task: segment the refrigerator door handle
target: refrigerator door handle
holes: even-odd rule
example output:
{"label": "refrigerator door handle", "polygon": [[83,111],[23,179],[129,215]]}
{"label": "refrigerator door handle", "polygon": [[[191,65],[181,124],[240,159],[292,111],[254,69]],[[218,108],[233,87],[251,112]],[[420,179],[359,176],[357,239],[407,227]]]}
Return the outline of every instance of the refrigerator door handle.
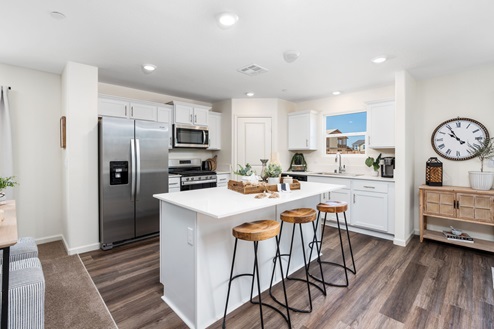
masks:
{"label": "refrigerator door handle", "polygon": [[136,172],[137,170],[136,177],[136,200],[137,202],[140,194],[140,170],[141,172],[140,163],[140,146],[139,139],[136,139],[136,167],[137,165]]}
{"label": "refrigerator door handle", "polygon": [[133,203],[135,196],[135,179],[136,174],[135,147],[135,140],[133,139],[130,140],[131,152],[131,200]]}

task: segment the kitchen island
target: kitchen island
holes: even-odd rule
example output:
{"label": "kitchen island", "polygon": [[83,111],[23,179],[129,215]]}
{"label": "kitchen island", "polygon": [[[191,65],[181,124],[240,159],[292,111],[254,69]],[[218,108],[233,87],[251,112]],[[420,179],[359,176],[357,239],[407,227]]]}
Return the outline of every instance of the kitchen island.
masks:
{"label": "kitchen island", "polygon": [[[270,198],[256,199],[254,194],[245,195],[222,187],[154,195],[160,202],[160,281],[164,286],[164,294],[162,298],[190,328],[205,328],[223,316],[233,251],[234,239],[232,235],[232,228],[245,222],[263,219],[279,219],[280,213],[288,209],[304,207],[314,208],[320,201],[320,194],[340,189],[344,186],[328,184],[301,182],[301,189],[281,194],[279,198]],[[269,287],[275,251],[275,238],[259,243],[258,258],[260,268],[261,290],[265,291]],[[229,313],[249,300],[251,278],[246,277],[235,281],[232,286],[229,305]],[[253,244],[239,240],[235,269],[235,273],[252,272],[253,260]],[[280,244],[281,252],[286,253],[289,247],[292,225],[287,225]],[[303,256],[297,253],[292,256],[290,271],[293,272],[303,266]],[[311,225],[304,225],[304,243],[311,241],[313,233]],[[300,239],[295,239],[294,250],[300,247]],[[278,270],[276,280],[281,280]]]}

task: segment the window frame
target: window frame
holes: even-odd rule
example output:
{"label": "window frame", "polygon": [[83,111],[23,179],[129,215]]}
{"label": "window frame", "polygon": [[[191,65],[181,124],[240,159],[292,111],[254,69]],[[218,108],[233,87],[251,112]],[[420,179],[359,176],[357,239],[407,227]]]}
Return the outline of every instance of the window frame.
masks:
{"label": "window frame", "polygon": [[[357,158],[366,156],[368,148],[367,142],[368,130],[368,111],[365,109],[358,109],[356,110],[347,111],[341,112],[330,112],[322,113],[323,128],[322,131],[323,140],[322,154],[327,157],[334,157],[337,153],[327,153],[326,146],[326,142],[328,137],[336,137],[359,136],[364,136],[364,143],[365,153],[348,154],[350,153],[340,153],[343,157],[347,156]],[[365,132],[358,132],[335,134],[327,134],[327,117],[345,115],[350,114],[361,113],[364,112],[366,113]]]}

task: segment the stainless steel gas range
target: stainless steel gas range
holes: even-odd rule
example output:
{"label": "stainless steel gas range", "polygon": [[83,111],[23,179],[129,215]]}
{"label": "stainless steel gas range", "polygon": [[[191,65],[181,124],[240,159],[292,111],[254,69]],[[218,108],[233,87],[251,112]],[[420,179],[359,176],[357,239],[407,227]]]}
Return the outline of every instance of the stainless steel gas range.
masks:
{"label": "stainless steel gas range", "polygon": [[203,170],[201,166],[202,163],[200,159],[169,159],[169,173],[174,174],[181,175],[180,182],[180,191],[183,191],[199,189],[216,187],[217,179],[216,172]]}

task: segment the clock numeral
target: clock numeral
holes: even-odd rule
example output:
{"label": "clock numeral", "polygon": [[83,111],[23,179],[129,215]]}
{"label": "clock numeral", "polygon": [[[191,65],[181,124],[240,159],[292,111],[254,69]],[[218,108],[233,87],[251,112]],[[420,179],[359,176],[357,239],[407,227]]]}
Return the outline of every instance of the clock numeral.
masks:
{"label": "clock numeral", "polygon": [[460,157],[461,155],[459,151],[456,151],[456,157]]}
{"label": "clock numeral", "polygon": [[448,129],[452,129],[450,125],[448,123],[446,126]]}
{"label": "clock numeral", "polygon": [[471,124],[469,123],[466,128],[467,130],[469,128]]}
{"label": "clock numeral", "polygon": [[440,149],[442,149],[446,146],[443,144],[442,144],[438,145],[439,150]]}
{"label": "clock numeral", "polygon": [[441,131],[438,133],[445,135],[446,133]]}
{"label": "clock numeral", "polygon": [[476,147],[480,147],[480,145],[476,143],[474,143],[473,146]]}
{"label": "clock numeral", "polygon": [[468,149],[467,148],[467,152],[470,154],[472,154],[472,151]]}
{"label": "clock numeral", "polygon": [[445,153],[448,155],[452,154],[451,153],[451,149],[448,149]]}
{"label": "clock numeral", "polygon": [[473,130],[473,133],[475,133],[479,131],[479,129],[475,129],[477,130]]}
{"label": "clock numeral", "polygon": [[456,123],[456,127],[460,128],[461,126],[461,122],[459,121],[457,122]]}
{"label": "clock numeral", "polygon": [[474,138],[478,141],[482,141],[483,137],[479,136],[481,137],[476,137]]}
{"label": "clock numeral", "polygon": [[439,138],[435,140],[437,141],[440,142],[438,141],[443,141],[444,139],[443,138]]}

